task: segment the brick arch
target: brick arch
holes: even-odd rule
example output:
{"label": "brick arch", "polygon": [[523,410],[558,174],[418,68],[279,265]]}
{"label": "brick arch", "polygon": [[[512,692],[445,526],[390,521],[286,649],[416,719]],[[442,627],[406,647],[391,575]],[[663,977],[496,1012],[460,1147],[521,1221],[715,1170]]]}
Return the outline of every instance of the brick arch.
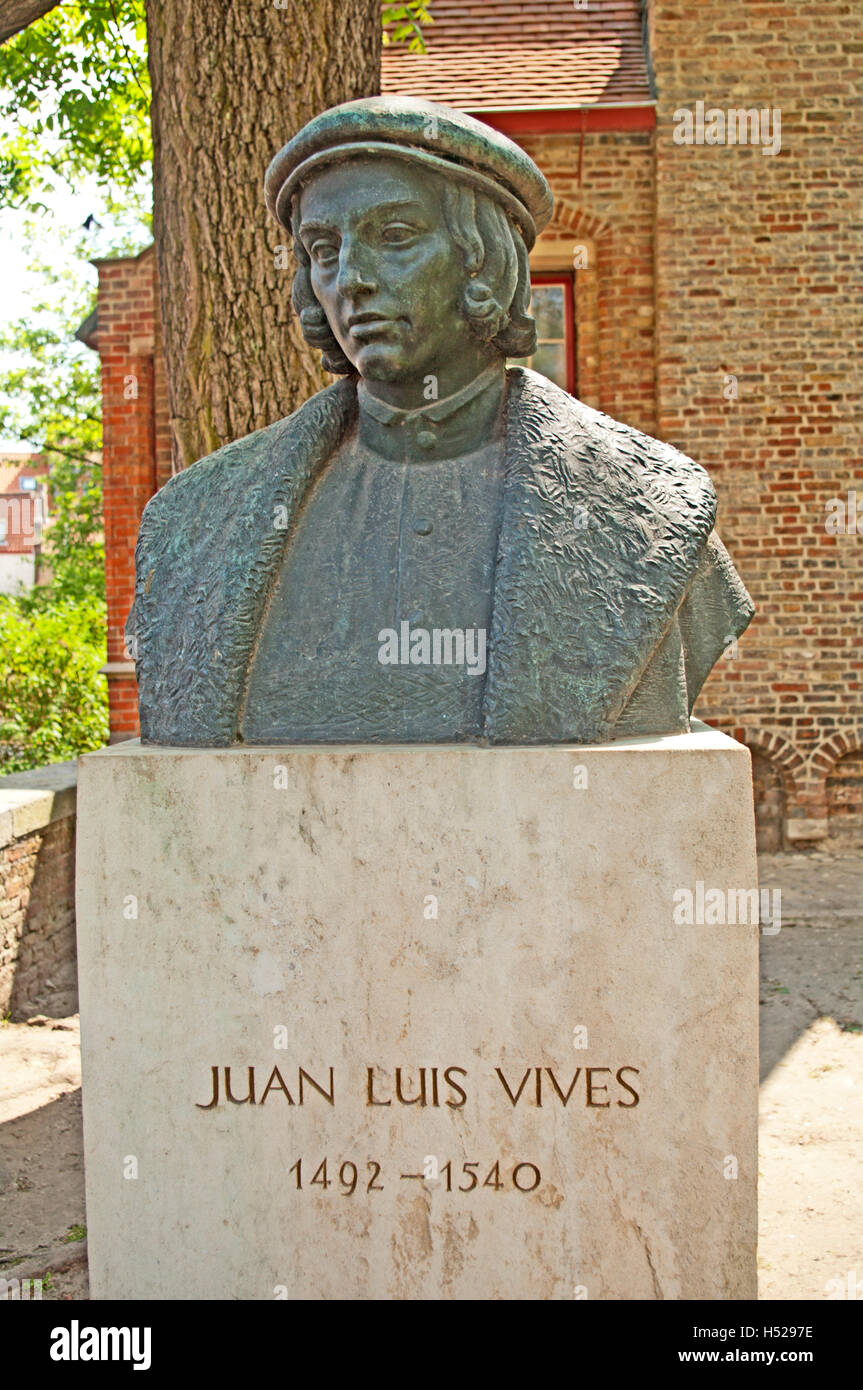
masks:
{"label": "brick arch", "polygon": [[610,236],[612,231],[612,225],[607,219],[587,210],[569,199],[555,195],[554,214],[548,229],[560,229],[598,242]]}
{"label": "brick arch", "polygon": [[798,776],[801,769],[805,767],[805,759],[786,738],[770,730],[748,726],[736,726],[726,730],[730,736],[762,755],[781,772],[784,787],[787,794],[792,794],[797,790]]}
{"label": "brick arch", "polygon": [[863,723],[862,725],[834,732],[814,753],[811,760],[812,770],[822,781],[826,781],[828,775],[839,760],[848,753],[855,753],[863,751]]}

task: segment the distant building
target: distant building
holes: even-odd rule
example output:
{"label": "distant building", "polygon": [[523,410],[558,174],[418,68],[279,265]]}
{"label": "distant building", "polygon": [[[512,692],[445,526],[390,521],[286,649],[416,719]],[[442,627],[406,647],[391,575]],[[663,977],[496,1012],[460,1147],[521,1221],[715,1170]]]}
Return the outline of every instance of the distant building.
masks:
{"label": "distant building", "polygon": [[48,518],[47,464],[42,462],[40,454],[0,450],[0,594],[11,594],[34,587],[40,577],[43,530]]}
{"label": "distant building", "polygon": [[[863,593],[863,454],[860,443],[861,357],[853,337],[862,250],[859,211],[859,27],[846,0],[783,0],[767,5],[737,0],[431,0],[426,54],[384,49],[382,90],[423,96],[470,112],[519,141],[542,168],[555,192],[556,214],[530,256],[541,341],[532,363],[588,404],[680,448],[708,469],[718,491],[721,535],[757,606],[756,620],[709,677],[695,712],[748,745],[753,755],[759,835],[762,846],[813,844],[830,836],[863,838],[863,659],[859,643]],[[102,355],[111,728],[114,738],[137,732],[134,670],[123,647],[123,627],[132,600],[135,538],[142,506],[171,473],[170,428],[158,321],[153,248],[139,256],[100,263],[99,307],[80,335]],[[138,386],[133,400],[123,386],[131,377]]]}

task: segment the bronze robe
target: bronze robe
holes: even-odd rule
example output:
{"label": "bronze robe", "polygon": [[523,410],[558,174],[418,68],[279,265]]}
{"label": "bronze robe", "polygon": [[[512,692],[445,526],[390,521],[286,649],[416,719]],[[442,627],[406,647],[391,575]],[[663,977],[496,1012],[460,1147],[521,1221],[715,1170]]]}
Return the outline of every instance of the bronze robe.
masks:
{"label": "bronze robe", "polygon": [[[480,732],[465,739],[493,743],[594,743],[625,735],[682,732],[700,688],[722,651],[747,627],[754,607],[713,527],[717,500],[706,472],[679,451],[585,406],[531,370],[508,368],[505,408],[505,479]],[[251,661],[267,603],[306,493],[353,426],[357,407],[355,380],[348,377],[329,386],[285,420],[225,447],[176,476],[150,501],[143,516],[136,555],[136,596],[127,634],[136,659],[142,739],[147,743],[221,747],[238,742]]]}

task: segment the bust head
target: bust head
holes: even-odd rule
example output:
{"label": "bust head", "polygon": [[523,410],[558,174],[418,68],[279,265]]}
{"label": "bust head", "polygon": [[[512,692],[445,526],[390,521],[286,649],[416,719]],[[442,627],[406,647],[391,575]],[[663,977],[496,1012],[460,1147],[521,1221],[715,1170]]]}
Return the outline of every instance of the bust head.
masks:
{"label": "bust head", "polygon": [[293,229],[298,268],[292,297],[307,341],[322,350],[327,370],[343,373],[355,370],[367,380],[392,381],[434,373],[453,354],[482,370],[495,356],[529,354],[535,345],[535,326],[528,314],[530,289],[527,251],[522,234],[490,196],[405,161],[383,155],[329,165],[314,175],[294,200]]}
{"label": "bust head", "polygon": [[265,184],[271,209],[292,232],[298,265],[292,299],[307,341],[322,351],[324,367],[335,373],[357,372],[369,382],[404,384],[433,374],[445,383],[448,364],[459,363],[461,374],[480,371],[502,357],[528,355],[535,345],[535,327],[528,313],[530,291],[528,254],[537,230],[549,218],[553,201],[544,177],[526,154],[505,137],[465,115],[409,98],[375,98],[335,107],[309,123],[272,161]]}

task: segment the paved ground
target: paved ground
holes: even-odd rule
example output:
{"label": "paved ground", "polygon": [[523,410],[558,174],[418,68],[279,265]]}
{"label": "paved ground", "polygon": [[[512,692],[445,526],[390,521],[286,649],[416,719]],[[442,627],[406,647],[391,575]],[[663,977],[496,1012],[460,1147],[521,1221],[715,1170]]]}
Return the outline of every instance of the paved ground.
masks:
{"label": "paved ground", "polygon": [[849,1288],[850,1275],[863,1295],[863,852],[761,856],[760,885],[781,890],[782,929],[774,937],[762,936],[759,1292],[762,1298],[824,1299]]}
{"label": "paved ground", "polygon": [[[759,1286],[762,1299],[825,1299],[851,1287],[863,1293],[863,851],[761,856],[761,885],[781,892],[781,931],[762,937],[760,1203]],[[84,1224],[79,1045],[77,1018],[0,1026],[0,1274],[26,1268],[34,1259],[65,1264]],[[43,1296],[58,1299],[87,1298],[86,1268],[81,1260],[52,1275]]]}

